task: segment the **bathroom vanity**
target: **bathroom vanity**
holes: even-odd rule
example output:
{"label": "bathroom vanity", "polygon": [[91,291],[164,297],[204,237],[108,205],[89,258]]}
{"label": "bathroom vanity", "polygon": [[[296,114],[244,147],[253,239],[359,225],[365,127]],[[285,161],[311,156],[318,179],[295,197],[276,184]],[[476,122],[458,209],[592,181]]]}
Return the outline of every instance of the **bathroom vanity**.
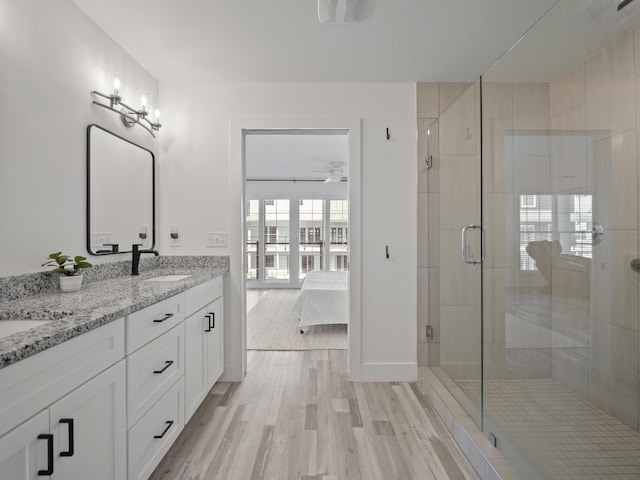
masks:
{"label": "bathroom vanity", "polygon": [[25,480],[50,477],[55,479],[130,480],[148,478],[224,370],[223,276],[227,267],[179,269],[159,269],[147,271],[139,277],[124,276],[93,282],[77,293],[45,293],[0,304],[0,336],[4,322],[33,320],[35,327],[0,338],[0,478]]}

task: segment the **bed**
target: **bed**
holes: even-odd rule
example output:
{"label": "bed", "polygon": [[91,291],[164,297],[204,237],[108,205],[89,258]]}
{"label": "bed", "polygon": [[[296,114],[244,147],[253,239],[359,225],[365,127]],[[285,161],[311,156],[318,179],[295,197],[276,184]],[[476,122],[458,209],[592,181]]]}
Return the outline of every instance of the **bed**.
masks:
{"label": "bed", "polygon": [[311,325],[326,324],[348,324],[348,271],[313,271],[307,273],[303,282],[300,292],[293,309],[299,319],[300,333],[304,333],[303,328]]}

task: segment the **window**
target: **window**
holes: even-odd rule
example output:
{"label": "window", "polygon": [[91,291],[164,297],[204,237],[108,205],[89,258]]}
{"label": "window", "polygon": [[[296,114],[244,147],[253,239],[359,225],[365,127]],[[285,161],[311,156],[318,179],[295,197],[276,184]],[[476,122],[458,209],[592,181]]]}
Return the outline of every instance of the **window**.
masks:
{"label": "window", "polygon": [[274,255],[265,255],[265,266],[268,268],[274,268]]}
{"label": "window", "polygon": [[314,269],[314,257],[311,255],[301,255],[300,260],[301,258],[301,271],[307,273],[305,272],[313,271]]}
{"label": "window", "polygon": [[265,227],[265,242],[268,243],[276,243],[277,241],[277,227],[275,226],[269,226]]}
{"label": "window", "polygon": [[336,266],[337,270],[348,270],[347,257],[347,255],[337,255],[336,258]]}
{"label": "window", "polygon": [[521,271],[537,271],[536,262],[527,251],[527,246],[532,242],[546,241],[553,242],[562,254],[592,258],[592,243],[590,231],[592,223],[592,195],[520,195],[520,235],[519,262]]}
{"label": "window", "polygon": [[520,196],[521,204],[521,208],[535,208],[537,203],[536,200],[537,195],[522,195]]}

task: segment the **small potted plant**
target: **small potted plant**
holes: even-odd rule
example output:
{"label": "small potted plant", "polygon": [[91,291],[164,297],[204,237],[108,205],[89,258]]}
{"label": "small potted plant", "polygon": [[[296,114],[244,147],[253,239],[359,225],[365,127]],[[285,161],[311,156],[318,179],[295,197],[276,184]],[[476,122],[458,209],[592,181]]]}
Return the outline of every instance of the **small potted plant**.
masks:
{"label": "small potted plant", "polygon": [[66,255],[62,255],[62,252],[50,253],[47,261],[41,266],[50,266],[55,267],[48,273],[60,273],[60,289],[64,292],[78,291],[81,287],[83,276],[81,273],[82,269],[93,267],[92,264],[86,261],[87,257],[79,256],[71,257]]}

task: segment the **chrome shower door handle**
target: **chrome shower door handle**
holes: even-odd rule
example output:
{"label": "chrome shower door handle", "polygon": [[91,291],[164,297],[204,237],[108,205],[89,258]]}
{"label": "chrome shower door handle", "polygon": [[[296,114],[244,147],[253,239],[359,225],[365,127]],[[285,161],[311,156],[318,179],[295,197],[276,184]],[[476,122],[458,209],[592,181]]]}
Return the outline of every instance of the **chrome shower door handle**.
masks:
{"label": "chrome shower door handle", "polygon": [[[474,265],[480,263],[484,260],[485,228],[479,225],[471,224],[463,227],[461,234],[461,255],[463,262]],[[480,229],[482,233],[481,248],[481,260],[471,259],[467,258],[467,231],[476,229]]]}

